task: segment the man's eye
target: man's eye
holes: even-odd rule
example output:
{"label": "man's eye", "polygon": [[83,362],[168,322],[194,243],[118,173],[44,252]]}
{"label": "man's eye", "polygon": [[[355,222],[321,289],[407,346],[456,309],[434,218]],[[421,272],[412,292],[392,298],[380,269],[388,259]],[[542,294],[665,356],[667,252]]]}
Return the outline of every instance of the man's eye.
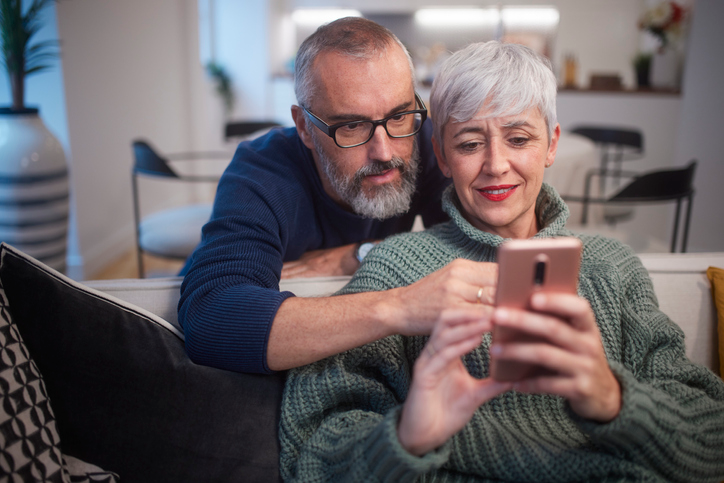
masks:
{"label": "man's eye", "polygon": [[365,123],[351,123],[353,124],[348,124],[341,127],[340,129],[347,132],[351,132],[355,131],[360,130]]}
{"label": "man's eye", "polygon": [[404,114],[399,114],[401,115],[397,115],[388,119],[388,122],[400,123],[405,121],[406,115]]}

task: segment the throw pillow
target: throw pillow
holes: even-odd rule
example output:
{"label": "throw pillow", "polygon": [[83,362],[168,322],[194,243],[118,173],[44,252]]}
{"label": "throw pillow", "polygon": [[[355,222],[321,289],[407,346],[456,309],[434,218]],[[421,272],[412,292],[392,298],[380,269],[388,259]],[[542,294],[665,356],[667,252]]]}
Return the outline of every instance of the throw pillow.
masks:
{"label": "throw pillow", "polygon": [[713,298],[718,316],[718,331],[719,351],[720,375],[724,378],[724,269],[715,267],[709,267],[707,270],[707,277],[709,278],[711,285]]}
{"label": "throw pillow", "polygon": [[62,456],[55,418],[41,373],[30,356],[17,327],[12,320],[4,290],[0,283],[0,472],[3,476],[0,481],[40,481],[63,482],[117,482],[117,475],[90,466],[72,457]]}
{"label": "throw pillow", "polygon": [[278,460],[279,445],[277,434],[279,408],[284,382],[284,374],[269,376],[239,374],[193,364],[185,354],[182,334],[167,322],[144,310],[76,283],[24,254],[4,244],[0,248],[0,282],[5,288],[12,316],[45,381],[65,451],[81,459],[118,473],[122,481],[144,482],[217,481],[279,481]]}

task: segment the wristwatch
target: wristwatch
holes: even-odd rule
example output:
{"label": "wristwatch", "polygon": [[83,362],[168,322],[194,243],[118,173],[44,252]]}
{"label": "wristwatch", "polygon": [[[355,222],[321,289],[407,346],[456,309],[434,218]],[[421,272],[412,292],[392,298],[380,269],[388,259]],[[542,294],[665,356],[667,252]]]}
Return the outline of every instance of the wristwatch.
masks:
{"label": "wristwatch", "polygon": [[358,261],[361,263],[372,248],[379,242],[374,241],[372,242],[362,242],[358,247],[355,254]]}

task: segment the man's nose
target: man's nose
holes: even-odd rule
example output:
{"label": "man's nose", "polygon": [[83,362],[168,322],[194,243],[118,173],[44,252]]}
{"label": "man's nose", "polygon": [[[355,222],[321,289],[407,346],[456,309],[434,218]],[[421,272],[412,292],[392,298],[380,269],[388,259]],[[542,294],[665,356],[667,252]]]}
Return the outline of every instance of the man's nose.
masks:
{"label": "man's nose", "polygon": [[382,125],[375,126],[372,138],[367,144],[368,146],[369,159],[374,159],[378,161],[387,162],[391,161],[393,156],[391,139],[388,135],[384,126]]}

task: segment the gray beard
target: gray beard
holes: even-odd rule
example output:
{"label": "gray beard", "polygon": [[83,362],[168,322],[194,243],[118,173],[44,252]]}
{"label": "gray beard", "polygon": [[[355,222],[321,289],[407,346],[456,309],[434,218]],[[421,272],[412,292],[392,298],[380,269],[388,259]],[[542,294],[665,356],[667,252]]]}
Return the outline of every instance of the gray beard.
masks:
{"label": "gray beard", "polygon": [[[323,170],[333,188],[340,198],[351,207],[356,214],[368,218],[383,220],[406,213],[409,209],[416,186],[420,158],[416,139],[414,140],[413,151],[408,164],[402,158],[395,156],[390,162],[375,161],[362,167],[351,177],[345,177],[330,158],[321,148],[314,132],[312,136],[316,152]],[[372,188],[365,191],[362,187],[362,182],[366,176],[379,174],[393,168],[399,168],[401,176],[399,182],[389,183]]]}

